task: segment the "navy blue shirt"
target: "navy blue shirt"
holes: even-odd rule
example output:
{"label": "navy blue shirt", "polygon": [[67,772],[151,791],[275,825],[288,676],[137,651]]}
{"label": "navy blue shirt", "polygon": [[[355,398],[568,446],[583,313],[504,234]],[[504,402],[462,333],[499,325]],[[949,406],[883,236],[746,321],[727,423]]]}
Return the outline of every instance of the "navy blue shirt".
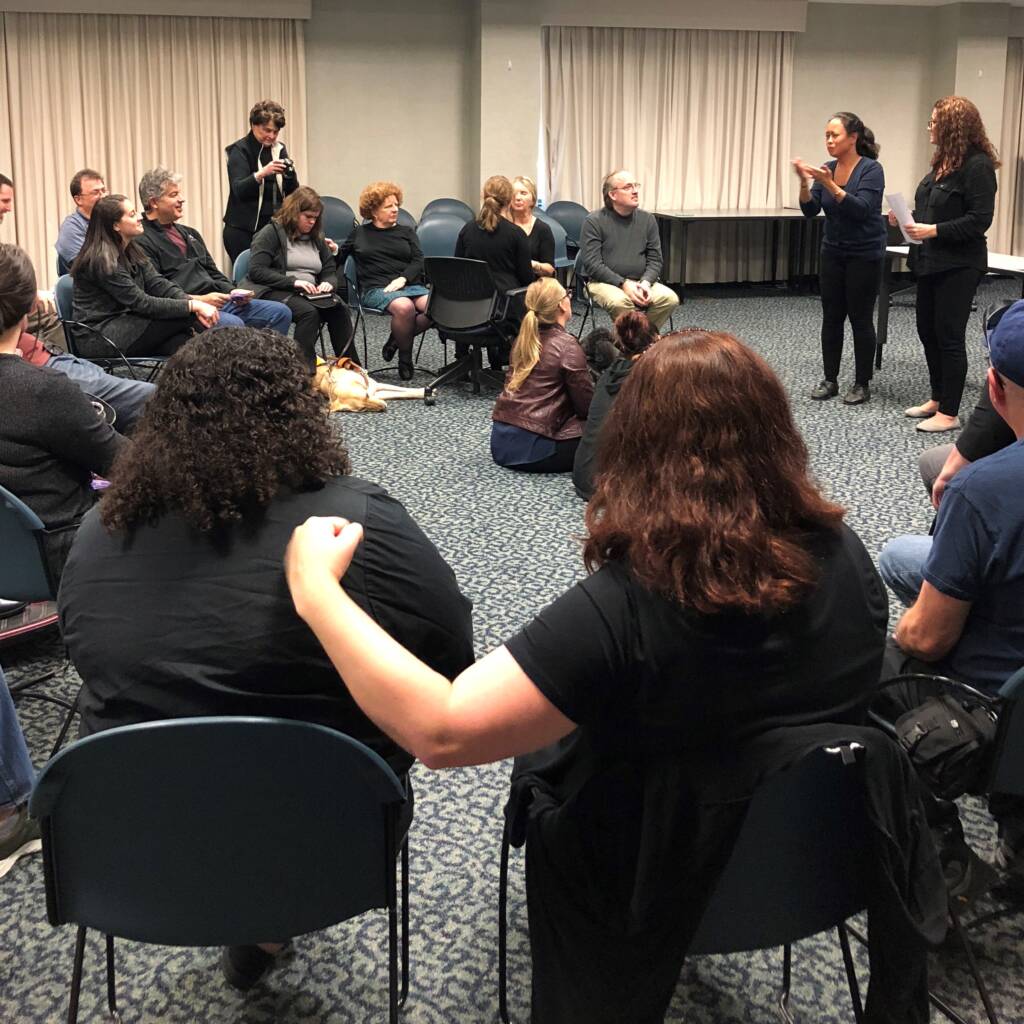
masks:
{"label": "navy blue shirt", "polygon": [[943,594],[972,604],[959,641],[943,662],[952,676],[988,690],[996,689],[1024,664],[1024,489],[1019,484],[1024,475],[1024,442],[1019,441],[964,468],[951,480],[944,493],[937,518],[933,544],[923,570],[923,578]]}
{"label": "navy blue shirt", "polygon": [[[799,204],[806,217],[816,217],[820,211],[824,211],[826,219],[823,248],[846,255],[881,259],[884,255],[887,233],[881,212],[882,198],[885,186],[884,172],[880,163],[863,155],[855,166],[847,183],[842,187],[847,196],[839,203],[817,180],[811,187],[811,200]],[[829,161],[826,166],[834,173],[837,161]]]}

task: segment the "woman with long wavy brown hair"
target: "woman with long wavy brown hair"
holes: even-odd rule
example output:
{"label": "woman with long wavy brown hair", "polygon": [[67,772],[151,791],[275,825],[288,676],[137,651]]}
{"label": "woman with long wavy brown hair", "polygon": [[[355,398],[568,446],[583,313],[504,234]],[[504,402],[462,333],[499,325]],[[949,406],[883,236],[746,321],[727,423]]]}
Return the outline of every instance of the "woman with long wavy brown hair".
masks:
{"label": "woman with long wavy brown hair", "polygon": [[[639,357],[610,413],[600,440],[596,492],[588,508],[585,559],[591,573],[506,642],[449,683],[374,625],[337,586],[361,540],[361,529],[341,518],[310,520],[296,531],[285,559],[295,609],[317,635],[359,706],[383,730],[433,768],[482,763],[517,755],[516,777],[531,779],[525,829],[535,1023],[660,1021],[669,1002],[685,952],[724,859],[710,868],[695,844],[728,840],[704,799],[720,782],[721,766],[750,739],[778,726],[856,720],[879,675],[888,604],[872,562],[837,506],[824,498],[808,475],[808,457],[781,384],[762,359],[729,334],[690,330],[666,336]],[[517,563],[528,574],[528,549]]]}
{"label": "woman with long wavy brown hair", "polygon": [[916,189],[913,222],[905,227],[908,235],[921,245],[910,245],[911,264],[917,275],[916,321],[927,364],[931,396],[924,402],[906,409],[905,416],[919,420],[917,431],[939,433],[960,428],[958,414],[967,368],[965,335],[975,291],[987,268],[986,232],[992,221],[997,187],[995,172],[1000,164],[975,104],[961,96],[948,96],[936,102],[928,122],[929,138],[935,148],[930,169]]}

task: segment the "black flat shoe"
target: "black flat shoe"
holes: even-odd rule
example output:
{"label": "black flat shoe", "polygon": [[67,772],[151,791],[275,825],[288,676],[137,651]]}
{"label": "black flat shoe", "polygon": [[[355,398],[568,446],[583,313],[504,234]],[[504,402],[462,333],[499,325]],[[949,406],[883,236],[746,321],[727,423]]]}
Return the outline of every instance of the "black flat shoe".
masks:
{"label": "black flat shoe", "polygon": [[810,398],[816,400],[825,400],[834,397],[839,393],[838,383],[826,379],[821,381],[809,394]]}
{"label": "black flat shoe", "polygon": [[221,967],[226,981],[236,989],[247,991],[259,982],[275,960],[274,955],[266,952],[255,945],[235,945],[223,947],[221,958]]}
{"label": "black flat shoe", "polygon": [[397,344],[390,336],[387,342],[386,342],[381,351],[382,359],[386,362],[391,362],[394,358],[398,350]]}
{"label": "black flat shoe", "polygon": [[870,398],[870,392],[868,384],[853,384],[842,397],[843,403],[847,405],[856,405],[866,403]]}
{"label": "black flat shoe", "polygon": [[409,352],[399,353],[398,370],[400,379],[407,381],[412,379],[414,375],[414,366]]}

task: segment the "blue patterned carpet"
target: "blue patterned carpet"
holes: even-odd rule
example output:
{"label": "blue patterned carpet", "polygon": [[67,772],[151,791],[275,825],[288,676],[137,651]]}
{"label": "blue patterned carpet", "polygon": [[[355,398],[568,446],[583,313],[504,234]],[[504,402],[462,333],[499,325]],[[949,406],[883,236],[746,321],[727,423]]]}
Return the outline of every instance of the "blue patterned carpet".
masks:
{"label": "blue patterned carpet", "polygon": [[[583,510],[567,478],[517,475],[495,467],[488,456],[489,412],[494,395],[471,396],[467,385],[443,390],[435,407],[395,402],[385,414],[336,417],[359,476],[378,481],[404,502],[453,567],[463,589],[473,600],[477,651],[488,651],[582,575],[578,544]],[[811,402],[805,394],[820,378],[817,297],[739,290],[691,296],[675,322],[730,330],[764,353],[786,383],[824,489],[849,509],[849,520],[873,554],[895,533],[926,531],[931,513],[916,471],[917,456],[929,442],[900,411],[926,397],[926,381],[910,308],[893,309],[884,367],[874,382],[872,402],[860,407]],[[412,833],[412,984],[403,1019],[411,1024],[497,1021],[496,910],[501,809],[507,788],[508,764],[438,773],[414,769],[417,803]],[[223,984],[214,949],[166,949],[119,942],[119,998],[125,1022],[190,1022],[359,1024],[386,1019],[386,928],[383,914],[375,913],[299,940],[262,984],[244,996]],[[24,858],[0,884],[0,1020],[51,1024],[63,1018],[73,950],[73,929],[52,930],[45,920],[41,857]],[[773,1007],[781,968],[781,950],[761,954],[693,959],[685,965],[667,1021],[694,1024],[756,1024],[777,1020]],[[798,1021],[852,1021],[838,946],[827,934],[796,945],[793,1009]],[[983,927],[976,950],[1004,1021],[1024,1020],[1024,923],[1013,917]],[[521,858],[513,853],[510,944],[511,1008],[514,1021],[528,1020],[529,967]],[[981,1007],[957,952],[934,956],[934,983],[970,1020],[982,1020]],[[0,659],[13,682],[60,660],[60,641],[53,635],[0,650]],[[94,936],[88,948],[81,1021],[106,1020],[101,942]],[[39,764],[57,731],[55,710],[27,701],[18,708],[33,753]],[[972,322],[966,411],[973,406],[984,370],[977,325]],[[983,853],[993,841],[987,814],[968,801],[965,816],[971,837]],[[1015,294],[1009,282],[984,284],[980,303]],[[429,339],[421,357],[424,365],[439,365],[440,347]],[[371,352],[380,353],[381,321],[371,321]],[[61,686],[73,695],[77,680],[72,670]],[[867,959],[856,951],[864,981]]]}

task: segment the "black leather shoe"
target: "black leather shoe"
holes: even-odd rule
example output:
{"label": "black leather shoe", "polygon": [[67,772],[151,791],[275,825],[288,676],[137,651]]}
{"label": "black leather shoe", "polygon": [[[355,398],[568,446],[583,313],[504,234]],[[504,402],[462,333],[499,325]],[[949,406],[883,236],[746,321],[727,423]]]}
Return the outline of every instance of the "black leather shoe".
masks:
{"label": "black leather shoe", "polygon": [[409,351],[404,351],[399,353],[398,366],[398,371],[400,379],[407,381],[412,379],[414,375],[414,365]]}
{"label": "black leather shoe", "polygon": [[225,980],[236,989],[247,991],[257,984],[273,963],[275,957],[254,945],[236,945],[223,947],[221,965]]}
{"label": "black leather shoe", "polygon": [[389,336],[388,340],[383,347],[381,351],[382,359],[386,362],[390,363],[394,358],[398,350],[397,343]]}
{"label": "black leather shoe", "polygon": [[821,381],[809,394],[810,398],[816,400],[825,400],[837,396],[839,389],[837,383],[826,379]]}
{"label": "black leather shoe", "polygon": [[866,403],[870,398],[870,393],[868,384],[858,384],[854,383],[847,391],[842,398],[843,403],[847,405],[856,405]]}

